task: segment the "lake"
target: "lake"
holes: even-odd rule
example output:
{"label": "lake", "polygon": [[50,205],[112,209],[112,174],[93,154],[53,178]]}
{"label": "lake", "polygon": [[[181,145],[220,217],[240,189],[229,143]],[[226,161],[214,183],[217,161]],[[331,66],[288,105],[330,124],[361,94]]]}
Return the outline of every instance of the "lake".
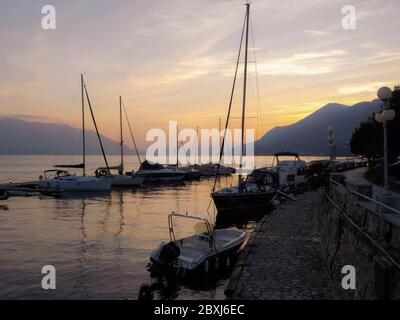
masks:
{"label": "lake", "polygon": [[[141,284],[153,282],[145,268],[151,251],[162,242],[169,240],[167,224],[167,215],[173,211],[215,219],[215,212],[212,205],[207,213],[210,202],[210,195],[213,179],[189,182],[181,186],[148,187],[141,189],[112,190],[109,194],[68,198],[54,198],[45,196],[25,197],[13,197],[0,203],[0,299],[137,299]],[[37,180],[43,170],[51,168],[54,164],[80,163],[80,156],[59,156],[0,156],[0,182]],[[160,282],[155,293],[155,299],[224,299],[225,278],[201,288]],[[44,265],[54,265],[57,273],[57,290],[42,290],[41,285],[42,275],[41,270]],[[94,172],[95,168],[103,165],[101,156],[87,156],[88,172]],[[135,156],[126,156],[125,169],[138,169],[138,162]],[[256,157],[256,165],[260,166],[272,163],[272,157]],[[192,231],[191,226],[184,225],[178,230],[178,234],[185,235]],[[221,179],[220,184],[225,186],[236,182],[233,177]],[[109,156],[109,164],[116,165],[119,161],[119,156]],[[305,157],[307,161],[321,158]]]}

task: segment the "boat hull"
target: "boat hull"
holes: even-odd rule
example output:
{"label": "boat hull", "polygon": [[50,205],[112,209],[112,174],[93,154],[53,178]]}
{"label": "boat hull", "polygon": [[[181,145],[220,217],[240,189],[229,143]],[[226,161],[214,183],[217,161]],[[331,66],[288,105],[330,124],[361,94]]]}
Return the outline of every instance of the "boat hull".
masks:
{"label": "boat hull", "polygon": [[211,194],[211,196],[217,209],[219,214],[246,214],[250,215],[255,213],[266,212],[269,206],[271,201],[274,197],[276,193],[275,191],[268,191],[264,192],[255,192],[233,193],[225,193],[215,192]]}
{"label": "boat hull", "polygon": [[[182,280],[190,280],[191,282],[195,282],[197,276],[210,275],[217,276],[221,274],[225,275],[227,270],[231,270],[235,264],[240,250],[243,244],[238,244],[228,250],[214,255],[210,257],[200,264],[193,269],[186,269],[176,265],[173,265],[163,274],[169,276],[175,276]],[[154,276],[158,276],[162,274],[159,273],[150,273]]]}
{"label": "boat hull", "polygon": [[145,181],[145,178],[141,176],[136,176],[120,175],[116,175],[109,178],[112,187],[139,187],[143,185]]}
{"label": "boat hull", "polygon": [[165,183],[178,183],[183,182],[186,175],[186,173],[182,172],[163,172],[156,170],[152,171],[148,171],[144,170],[145,171],[139,171],[135,174],[139,177],[141,177],[146,180],[144,181],[147,183],[151,183],[155,184],[160,183],[160,184]]}
{"label": "boat hull", "polygon": [[67,192],[72,192],[101,191],[111,191],[111,182],[107,179],[101,179],[84,177],[88,179],[81,179],[73,177],[69,179],[54,179],[42,181],[39,182],[39,189],[60,190]]}

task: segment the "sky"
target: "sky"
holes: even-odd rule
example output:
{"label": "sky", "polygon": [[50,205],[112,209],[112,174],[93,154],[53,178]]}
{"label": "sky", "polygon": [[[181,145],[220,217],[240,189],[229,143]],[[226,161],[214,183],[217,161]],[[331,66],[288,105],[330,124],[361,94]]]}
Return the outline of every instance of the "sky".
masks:
{"label": "sky", "polygon": [[[153,128],[166,128],[169,121],[178,121],[180,128],[217,128],[219,119],[226,117],[235,63],[245,11],[244,1],[234,0],[72,0],[68,1],[50,0],[1,0],[0,5],[0,116],[15,116],[29,120],[67,123],[80,127],[80,73],[84,73],[90,97],[101,133],[118,140],[119,131],[118,96],[122,96],[140,147],[145,145],[146,132]],[[379,86],[399,84],[400,62],[399,20],[400,0],[252,0],[251,5],[251,30],[250,34],[247,127],[256,129],[257,136],[274,127],[294,123],[328,103],[350,104],[375,99]],[[42,29],[42,7],[49,4],[56,8],[56,30]],[[345,30],[342,25],[342,7],[351,4],[356,10],[356,29]],[[234,102],[232,127],[239,126],[243,64],[241,64],[238,90]],[[125,125],[124,134],[130,136]]]}

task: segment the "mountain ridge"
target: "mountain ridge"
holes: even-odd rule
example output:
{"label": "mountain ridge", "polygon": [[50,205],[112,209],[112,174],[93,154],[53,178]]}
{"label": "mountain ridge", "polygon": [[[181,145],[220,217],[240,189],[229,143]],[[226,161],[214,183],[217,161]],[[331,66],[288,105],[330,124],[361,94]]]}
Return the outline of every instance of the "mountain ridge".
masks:
{"label": "mountain ridge", "polygon": [[[22,154],[31,155],[41,155],[56,154],[77,155],[82,154],[82,130],[66,124],[49,122],[28,121],[17,118],[6,116],[0,116],[0,137],[12,137],[12,139],[0,138],[0,154],[18,155]],[[96,133],[91,130],[86,130],[86,154],[91,155],[96,155],[101,154],[101,149],[99,145]],[[103,143],[106,154],[114,155],[120,153],[120,143],[102,135],[100,135]],[[133,151],[129,148],[124,146],[124,151],[130,153]]]}
{"label": "mountain ridge", "polygon": [[255,143],[255,155],[270,155],[282,151],[290,151],[305,155],[325,156],[329,154],[329,148],[326,129],[330,125],[334,126],[335,143],[337,147],[337,155],[344,155],[348,153],[346,149],[346,141],[350,140],[353,129],[357,127],[361,122],[366,120],[370,115],[379,110],[381,104],[379,100],[372,100],[374,101],[360,102],[351,106],[335,103],[330,103],[320,108],[306,117],[290,125],[275,127],[270,130],[266,133]]}

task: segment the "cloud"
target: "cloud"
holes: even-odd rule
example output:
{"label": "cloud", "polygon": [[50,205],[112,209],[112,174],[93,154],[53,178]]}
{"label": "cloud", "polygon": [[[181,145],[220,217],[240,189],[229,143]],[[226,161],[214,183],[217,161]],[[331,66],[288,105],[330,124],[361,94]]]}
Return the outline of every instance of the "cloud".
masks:
{"label": "cloud", "polygon": [[346,95],[350,94],[365,93],[371,93],[375,92],[381,87],[386,84],[382,82],[371,82],[373,83],[368,83],[356,85],[351,85],[339,88],[337,91],[341,94]]}
{"label": "cloud", "polygon": [[304,30],[304,33],[311,36],[325,36],[330,35],[330,32],[326,31],[318,30]]}
{"label": "cloud", "polygon": [[143,77],[132,79],[131,84],[135,86],[138,85],[144,87],[163,86],[174,85],[178,84],[184,81],[188,81],[194,79],[213,73],[223,75],[227,74],[232,75],[231,71],[233,66],[234,60],[230,54],[228,54],[219,58],[210,56],[206,56],[201,58],[196,58],[189,60],[185,60],[178,63],[177,67],[171,69],[161,74],[158,74],[154,76]]}
{"label": "cloud", "polygon": [[261,74],[274,75],[287,75],[291,76],[296,75],[314,75],[330,73],[334,71],[338,61],[338,57],[346,55],[346,51],[342,50],[328,50],[330,51],[318,52],[310,52],[294,54],[292,56],[285,58],[280,58],[274,59],[269,62],[266,62],[259,64],[258,69]]}

